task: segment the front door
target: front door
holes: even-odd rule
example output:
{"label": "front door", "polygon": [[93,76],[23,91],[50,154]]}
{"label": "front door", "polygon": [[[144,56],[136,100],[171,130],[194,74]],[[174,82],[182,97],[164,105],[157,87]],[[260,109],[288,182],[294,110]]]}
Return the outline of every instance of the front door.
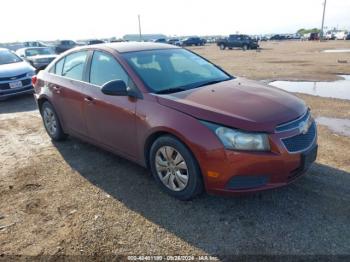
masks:
{"label": "front door", "polygon": [[120,79],[124,81],[127,85],[130,81],[128,76],[121,66],[112,55],[101,51],[95,51],[91,60],[90,76],[89,78],[90,84],[84,88],[85,101],[84,106],[84,110],[89,136],[93,139],[112,149],[130,157],[135,157],[136,153],[136,125],[135,114],[137,99],[125,96],[114,96],[106,95],[101,92],[102,85],[112,80]]}

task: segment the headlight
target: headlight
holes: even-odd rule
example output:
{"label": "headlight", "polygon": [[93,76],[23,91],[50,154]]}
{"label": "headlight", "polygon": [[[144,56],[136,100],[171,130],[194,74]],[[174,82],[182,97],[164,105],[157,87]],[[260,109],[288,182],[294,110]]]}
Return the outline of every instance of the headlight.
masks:
{"label": "headlight", "polygon": [[26,75],[26,77],[31,77],[35,75],[35,72],[31,71],[33,72],[28,72]]}
{"label": "headlight", "polygon": [[204,122],[204,124],[214,131],[217,136],[223,144],[226,149],[238,150],[261,151],[269,151],[270,147],[267,134],[261,133],[253,133],[243,132],[239,130],[229,128],[220,126],[210,123]]}

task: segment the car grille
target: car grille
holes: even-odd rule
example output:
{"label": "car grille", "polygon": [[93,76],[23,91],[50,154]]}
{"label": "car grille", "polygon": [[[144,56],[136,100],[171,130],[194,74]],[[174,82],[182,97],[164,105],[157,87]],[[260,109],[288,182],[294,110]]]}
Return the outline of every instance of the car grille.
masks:
{"label": "car grille", "polygon": [[[9,83],[0,83],[0,90],[6,90],[11,89],[9,85]],[[23,80],[22,81],[22,85],[23,87],[27,86],[31,84],[31,79],[25,79]]]}
{"label": "car grille", "polygon": [[317,130],[316,129],[316,125],[314,121],[313,121],[307,133],[305,134],[301,134],[291,137],[282,139],[282,141],[285,146],[289,152],[298,152],[303,151],[309,148],[313,143],[315,139]]}
{"label": "car grille", "polygon": [[310,116],[310,111],[308,110],[305,114],[298,118],[292,121],[278,125],[276,128],[276,132],[282,132],[298,128],[300,123],[307,120]]}
{"label": "car grille", "polygon": [[4,77],[0,78],[0,81],[10,81],[22,78],[26,76],[26,74],[22,74],[20,75],[9,77]]}

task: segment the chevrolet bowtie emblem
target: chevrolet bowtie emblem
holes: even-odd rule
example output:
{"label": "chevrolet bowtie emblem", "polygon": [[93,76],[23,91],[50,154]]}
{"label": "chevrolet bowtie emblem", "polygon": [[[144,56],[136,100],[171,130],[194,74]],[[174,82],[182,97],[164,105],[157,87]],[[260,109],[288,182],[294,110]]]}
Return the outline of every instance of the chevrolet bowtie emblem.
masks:
{"label": "chevrolet bowtie emblem", "polygon": [[308,132],[309,128],[310,127],[312,122],[311,117],[310,118],[305,121],[304,121],[300,123],[298,129],[299,127],[299,132],[302,134],[306,134]]}

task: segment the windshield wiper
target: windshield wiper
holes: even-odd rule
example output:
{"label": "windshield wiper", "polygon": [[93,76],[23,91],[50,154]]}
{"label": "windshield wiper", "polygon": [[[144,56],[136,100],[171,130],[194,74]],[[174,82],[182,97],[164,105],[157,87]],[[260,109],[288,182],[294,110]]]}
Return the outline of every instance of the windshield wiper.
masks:
{"label": "windshield wiper", "polygon": [[171,88],[163,90],[161,90],[155,93],[158,94],[167,94],[179,92],[187,90],[188,89],[180,88],[182,87],[178,87],[174,88]]}
{"label": "windshield wiper", "polygon": [[229,79],[217,80],[209,81],[196,86],[195,88],[201,87],[203,86],[210,85],[225,81],[230,80],[230,77]]}

